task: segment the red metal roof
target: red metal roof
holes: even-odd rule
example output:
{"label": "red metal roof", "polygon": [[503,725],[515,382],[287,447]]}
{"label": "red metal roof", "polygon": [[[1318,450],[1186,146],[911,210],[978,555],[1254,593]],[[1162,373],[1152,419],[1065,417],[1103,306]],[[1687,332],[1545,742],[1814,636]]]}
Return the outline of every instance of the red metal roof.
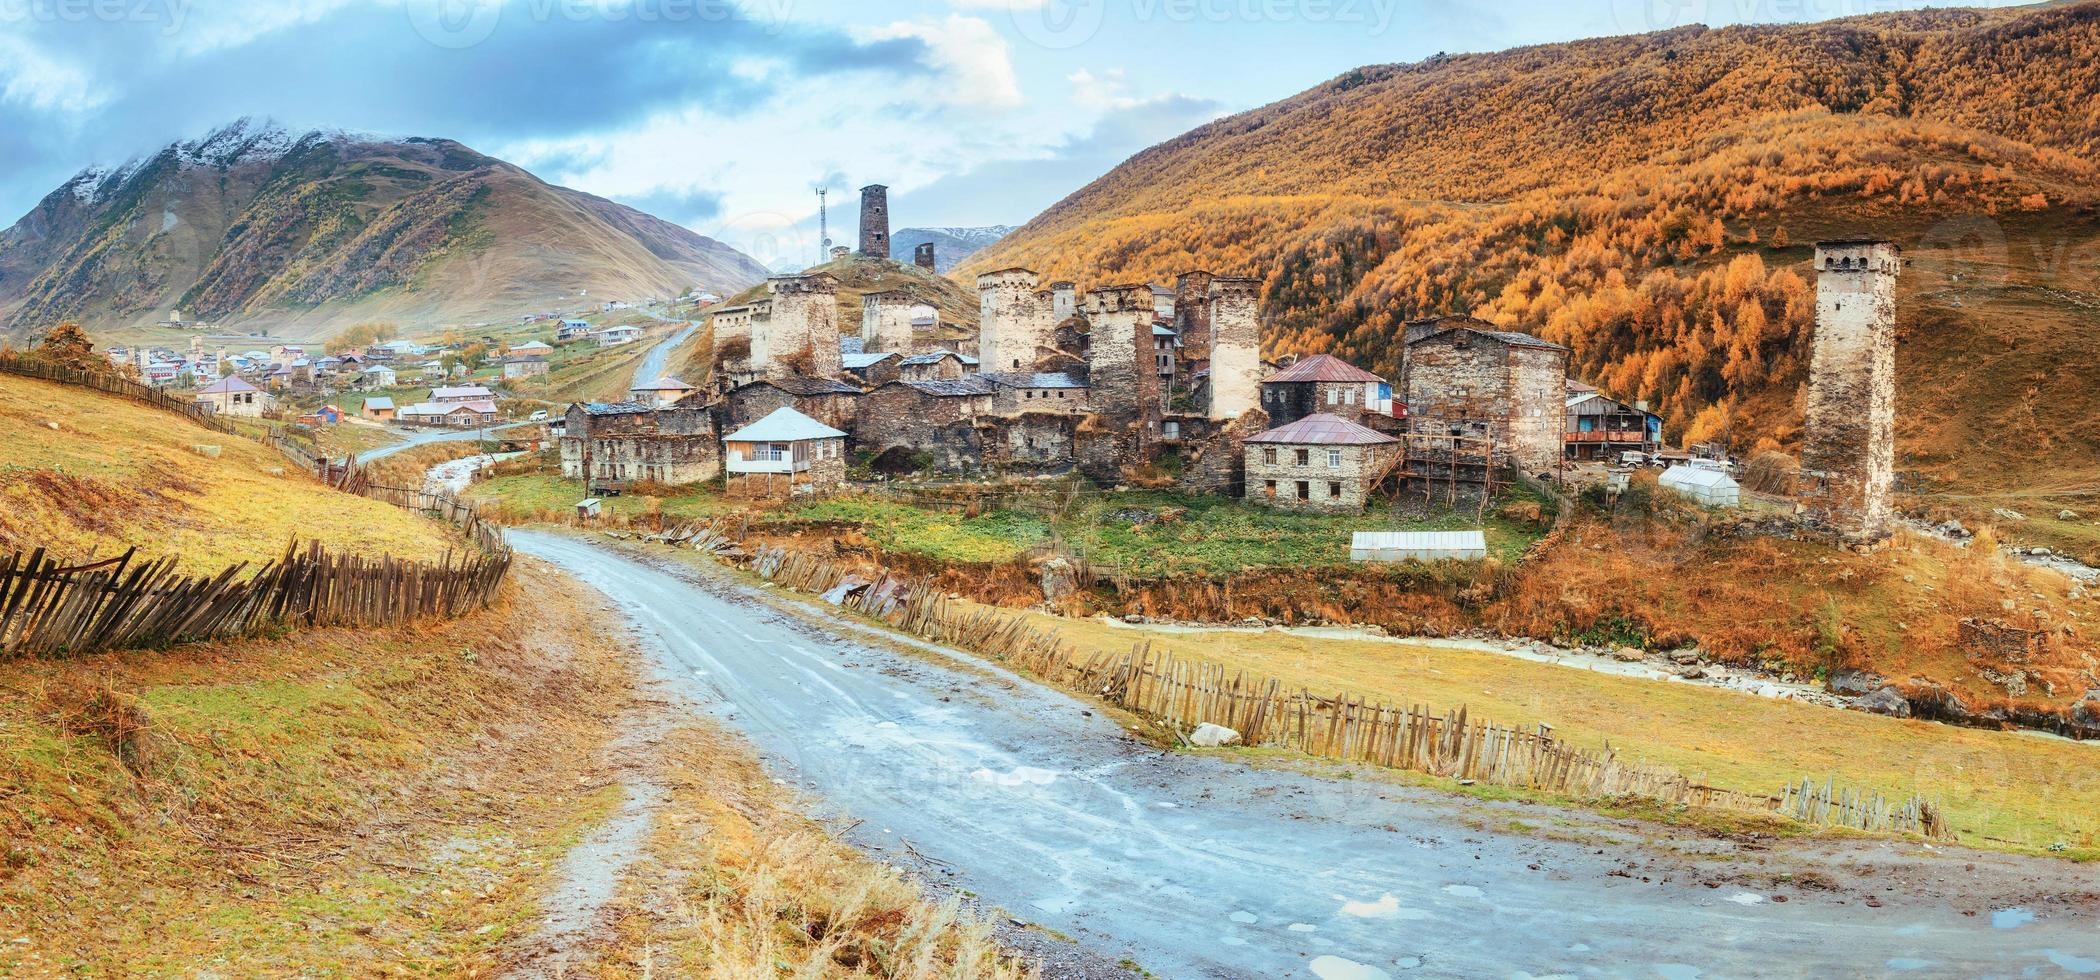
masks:
{"label": "red metal roof", "polygon": [[1286,425],[1268,430],[1247,439],[1247,443],[1274,443],[1326,445],[1366,445],[1398,442],[1396,438],[1331,414],[1317,413]]}
{"label": "red metal roof", "polygon": [[1382,382],[1386,380],[1330,355],[1318,354],[1307,357],[1267,378],[1264,383],[1337,382]]}

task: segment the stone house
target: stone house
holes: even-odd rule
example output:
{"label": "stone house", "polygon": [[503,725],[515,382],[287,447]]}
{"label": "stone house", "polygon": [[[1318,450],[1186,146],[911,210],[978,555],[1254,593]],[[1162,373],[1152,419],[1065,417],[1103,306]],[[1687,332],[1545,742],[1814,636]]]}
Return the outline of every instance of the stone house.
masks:
{"label": "stone house", "polygon": [[791,408],[834,428],[851,429],[858,414],[864,393],[854,386],[827,378],[789,377],[771,377],[752,381],[733,388],[723,400],[725,414],[721,428],[728,430],[751,424],[782,408]]}
{"label": "stone house", "polygon": [[711,480],[721,472],[721,454],[711,413],[703,407],[661,409],[633,402],[572,404],[565,414],[559,447],[563,477],[587,481],[587,490],[638,482],[683,485]]}
{"label": "stone house", "polygon": [[858,417],[850,428],[856,448],[875,455],[898,448],[927,454],[936,468],[953,472],[982,464],[981,443],[974,424],[981,417],[992,414],[999,389],[984,375],[971,375],[960,379],[936,381],[894,381],[878,387],[863,397]]}
{"label": "stone house", "polygon": [[847,352],[842,355],[843,369],[858,378],[863,385],[871,388],[900,378],[903,355],[895,352]]}
{"label": "stone house", "polygon": [[736,497],[777,498],[836,490],[845,483],[845,433],[789,408],[781,408],[752,424],[739,429],[723,439],[729,493]]}
{"label": "stone house", "polygon": [[261,417],[272,405],[273,397],[236,375],[230,375],[216,381],[200,390],[195,398],[196,404],[217,414],[242,417]]}
{"label": "stone house", "polygon": [[903,359],[899,365],[899,380],[912,381],[953,380],[976,371],[979,365],[976,358],[953,351],[939,350],[911,356]]}
{"label": "stone house", "polygon": [[657,408],[669,408],[688,396],[694,394],[698,389],[673,376],[665,376],[629,389],[629,401]]}
{"label": "stone house", "polygon": [[1087,382],[1068,373],[1026,373],[1000,372],[983,375],[994,387],[995,393],[991,410],[1001,414],[1017,414],[1025,412],[1068,414],[1082,414],[1089,410]]}
{"label": "stone house", "polygon": [[1363,423],[1369,415],[1392,415],[1392,389],[1385,379],[1330,355],[1316,354],[1304,358],[1264,379],[1261,384],[1261,407],[1276,425],[1285,425],[1315,413],[1325,413]]}
{"label": "stone house", "polygon": [[524,378],[544,377],[549,372],[549,363],[546,357],[539,355],[526,354],[507,357],[502,361],[502,377],[506,380],[514,380]]}
{"label": "stone house", "polygon": [[1567,348],[1526,334],[1504,331],[1478,320],[1448,318],[1438,322],[1439,328],[1408,341],[1405,363],[1405,400],[1411,434],[1489,439],[1526,473],[1543,474],[1559,469],[1565,450]]}
{"label": "stone house", "polygon": [[1252,502],[1280,509],[1321,513],[1361,513],[1378,483],[1390,472],[1401,454],[1400,440],[1339,416],[1317,413],[1246,438],[1244,445],[1245,498]]}

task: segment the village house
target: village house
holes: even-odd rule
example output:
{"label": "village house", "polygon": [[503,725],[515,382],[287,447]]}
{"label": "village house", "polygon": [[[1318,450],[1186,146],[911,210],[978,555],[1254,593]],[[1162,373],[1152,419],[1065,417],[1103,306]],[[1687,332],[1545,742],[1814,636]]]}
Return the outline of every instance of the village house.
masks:
{"label": "village house", "polygon": [[859,379],[862,385],[870,387],[900,379],[903,356],[895,352],[855,353],[842,353],[842,367]]}
{"label": "village house", "polygon": [[396,416],[396,407],[392,398],[385,396],[373,396],[365,399],[362,405],[360,414],[363,418],[378,421],[393,421]]}
{"label": "village house", "polygon": [[695,393],[698,389],[674,377],[666,376],[629,389],[629,401],[655,408],[669,408],[686,397]]}
{"label": "village house", "polygon": [[834,379],[789,376],[764,378],[736,386],[723,400],[726,413],[725,429],[751,424],[785,406],[835,428],[848,429],[853,427],[864,394],[861,389]]}
{"label": "village house", "polygon": [[1615,461],[1626,451],[1652,456],[1663,449],[1661,418],[1648,411],[1646,402],[1636,402],[1631,405],[1606,397],[1593,388],[1570,380],[1568,387],[1564,433],[1567,458],[1571,460],[1596,460]]}
{"label": "village house", "polygon": [[399,411],[397,416],[400,421],[416,425],[466,428],[496,423],[499,416],[496,406],[490,401],[461,401],[443,402],[433,401],[413,405]]}
{"label": "village house", "polygon": [[952,380],[976,371],[979,365],[977,359],[954,351],[938,350],[915,355],[903,359],[899,364],[898,379],[908,381]]}
{"label": "village house", "polygon": [[526,355],[514,354],[503,359],[501,363],[501,374],[505,381],[521,379],[543,377],[549,372],[549,363],[546,357],[539,355]]}
{"label": "village house", "polygon": [[560,343],[585,339],[592,333],[591,326],[588,321],[581,319],[563,319],[557,328],[556,341]]}
{"label": "village house", "polygon": [[512,356],[536,356],[545,357],[554,353],[554,348],[547,343],[534,340],[522,344],[512,345],[508,350],[508,354]]}
{"label": "village house", "polygon": [[1422,325],[1410,324],[1403,374],[1410,433],[1485,440],[1528,475],[1556,472],[1565,453],[1567,348],[1525,334],[1501,330],[1486,322],[1464,317],[1448,317]]}
{"label": "village house", "polygon": [[832,491],[843,485],[845,478],[845,433],[789,408],[783,408],[724,437],[725,465],[728,472],[728,490],[733,497],[774,498]]}
{"label": "village house", "polygon": [[1304,358],[1264,379],[1261,384],[1261,406],[1274,425],[1285,425],[1315,413],[1325,413],[1363,423],[1369,415],[1393,416],[1393,391],[1385,379],[1330,355],[1316,354]]}
{"label": "village house", "polygon": [[363,369],[359,376],[359,383],[368,388],[387,388],[394,387],[398,382],[398,374],[394,369],[383,365],[374,365]]}
{"label": "village house", "polygon": [[639,326],[621,325],[605,328],[595,334],[597,345],[602,348],[618,346],[639,341],[643,331]]}
{"label": "village house", "polygon": [[976,466],[982,448],[975,430],[975,419],[993,412],[999,388],[984,375],[971,375],[956,379],[925,381],[895,381],[876,387],[863,398],[851,430],[856,448],[876,456],[896,448],[924,454],[934,468],[952,472]]}
{"label": "village house", "polygon": [[468,385],[464,386],[440,387],[431,391],[430,402],[441,404],[477,402],[488,402],[493,400],[494,394],[490,389],[479,385]]}
{"label": "village house", "polygon": [[571,479],[586,479],[589,492],[619,489],[630,483],[643,482],[677,486],[712,480],[721,472],[721,453],[713,417],[705,407],[659,409],[649,404],[627,403],[573,403],[564,415],[559,446],[562,476]]}
{"label": "village house", "polygon": [[1401,453],[1400,439],[1336,415],[1317,413],[1254,435],[1245,441],[1245,498],[1252,502],[1280,509],[1322,513],[1360,513],[1378,484],[1391,472]]}
{"label": "village house", "polygon": [[196,405],[218,414],[245,417],[261,417],[272,405],[272,397],[238,376],[229,376],[218,380],[200,390],[196,398]]}
{"label": "village house", "polygon": [[991,410],[999,413],[1042,412],[1070,414],[1083,414],[1089,410],[1087,382],[1068,373],[1023,373],[1001,372],[981,376],[994,386],[995,394]]}

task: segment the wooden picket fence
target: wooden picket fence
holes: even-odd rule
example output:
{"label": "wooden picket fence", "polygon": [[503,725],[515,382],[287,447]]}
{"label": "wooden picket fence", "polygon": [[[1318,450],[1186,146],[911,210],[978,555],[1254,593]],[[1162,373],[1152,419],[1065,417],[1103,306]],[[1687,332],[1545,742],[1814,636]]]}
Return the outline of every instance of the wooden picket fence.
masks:
{"label": "wooden picket fence", "polygon": [[784,587],[815,594],[929,641],[973,651],[1062,688],[1101,699],[1136,715],[1163,723],[1179,737],[1208,722],[1237,731],[1243,744],[1287,749],[1313,756],[1589,799],[1631,795],[1673,805],[1781,813],[1808,823],[1949,839],[1953,834],[1937,809],[1920,796],[1899,802],[1837,787],[1834,778],[1820,789],[1809,782],[1766,796],[1704,785],[1672,769],[1624,760],[1613,749],[1587,750],[1557,739],[1547,727],[1519,728],[1472,716],[1465,706],[1440,712],[1421,705],[1388,705],[1350,696],[1325,697],[1198,659],[1175,656],[1142,643],[1123,653],[1096,652],[1082,657],[1056,632],[994,609],[958,603],[930,583],[880,570],[870,577],[814,555],[771,547],[743,553],[744,518],[733,517],[650,535],[648,539],[718,554]]}
{"label": "wooden picket fence", "polygon": [[487,553],[432,563],[328,553],[317,543],[289,546],[284,556],[252,571],[243,562],[213,574],[190,576],[176,572],[176,556],[138,561],[134,552],[85,565],[67,566],[40,550],[0,557],[0,658],[73,654],[237,636],[268,625],[383,627],[427,617],[454,617],[489,604],[512,562],[509,552]]}
{"label": "wooden picket fence", "polygon": [[222,433],[237,434],[231,423],[197,404],[192,397],[177,395],[106,370],[85,370],[58,365],[18,353],[0,353],[0,372],[57,383],[89,388],[144,403],[157,408],[185,415],[198,424]]}

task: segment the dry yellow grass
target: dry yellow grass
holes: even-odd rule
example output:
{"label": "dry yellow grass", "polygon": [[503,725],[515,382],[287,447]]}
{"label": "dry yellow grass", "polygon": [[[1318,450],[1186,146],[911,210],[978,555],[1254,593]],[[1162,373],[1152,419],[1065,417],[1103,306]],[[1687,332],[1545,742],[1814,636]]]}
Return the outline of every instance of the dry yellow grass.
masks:
{"label": "dry yellow grass", "polygon": [[0,552],[41,546],[67,558],[114,554],[134,545],[149,555],[180,555],[186,570],[213,571],[238,561],[262,561],[280,556],[291,538],[320,541],[329,548],[430,560],[461,546],[447,527],[383,504],[332,491],[292,468],[282,456],[262,444],[199,427],[183,417],[97,392],[8,376],[0,378]]}
{"label": "dry yellow grass", "polygon": [[1143,640],[1181,656],[1207,659],[1320,694],[1350,692],[1389,702],[1425,704],[1442,710],[1467,704],[1476,715],[1509,724],[1549,723],[1560,736],[1587,747],[1613,746],[1622,756],[1662,763],[1719,787],[1771,794],[1789,781],[1835,775],[1842,784],[1896,795],[1915,792],[1942,803],[1964,843],[2037,852],[2060,840],[2084,855],[2100,853],[2100,745],[1874,716],[1681,683],[1652,681],[1522,660],[1501,654],[1374,639],[1313,637],[1276,630],[1164,632],[1028,613],[1036,623],[1055,626],[1081,651],[1122,651]]}

